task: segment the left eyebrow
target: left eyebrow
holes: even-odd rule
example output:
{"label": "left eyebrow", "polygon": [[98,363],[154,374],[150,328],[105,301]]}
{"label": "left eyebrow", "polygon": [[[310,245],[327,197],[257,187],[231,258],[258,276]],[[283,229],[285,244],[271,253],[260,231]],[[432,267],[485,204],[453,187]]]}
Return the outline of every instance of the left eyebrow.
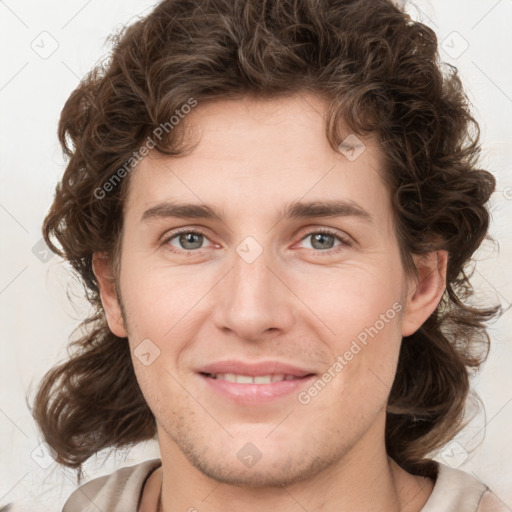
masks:
{"label": "left eyebrow", "polygon": [[[325,217],[355,217],[363,220],[371,224],[373,223],[373,217],[359,205],[353,201],[341,200],[328,200],[324,201],[312,201],[308,202],[298,201],[294,201],[286,206],[280,217],[286,219],[295,219]],[[156,205],[145,211],[141,217],[141,221],[147,221],[154,218],[166,218],[170,217],[181,218],[194,218],[218,220],[224,222],[222,215],[214,208],[207,205],[191,203],[171,202],[165,202]]]}
{"label": "left eyebrow", "polygon": [[295,201],[289,204],[284,211],[282,217],[286,219],[297,218],[328,217],[354,217],[359,218],[371,224],[373,223],[373,218],[370,213],[365,210],[355,202],[347,200],[326,200],[324,201],[313,201],[309,202]]}

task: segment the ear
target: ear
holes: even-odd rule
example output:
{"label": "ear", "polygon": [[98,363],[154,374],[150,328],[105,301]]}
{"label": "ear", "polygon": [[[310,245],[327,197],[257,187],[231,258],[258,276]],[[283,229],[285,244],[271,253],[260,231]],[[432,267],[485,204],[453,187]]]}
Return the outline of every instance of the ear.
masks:
{"label": "ear", "polygon": [[402,319],[402,336],[408,336],[416,332],[434,311],[438,305],[445,290],[448,255],[447,251],[437,251],[422,255],[413,255],[414,263],[417,269],[417,279],[410,280],[407,292],[406,306]]}
{"label": "ear", "polygon": [[99,287],[101,300],[107,319],[110,330],[118,337],[127,337],[127,331],[124,323],[120,305],[115,287],[115,282],[108,256],[104,253],[94,253],[92,263],[93,271],[96,277]]}

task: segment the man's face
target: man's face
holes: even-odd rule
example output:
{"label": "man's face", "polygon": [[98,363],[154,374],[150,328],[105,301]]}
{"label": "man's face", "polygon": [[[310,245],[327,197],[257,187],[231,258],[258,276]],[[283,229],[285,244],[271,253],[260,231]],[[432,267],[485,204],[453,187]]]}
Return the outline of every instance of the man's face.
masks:
{"label": "man's face", "polygon": [[[178,159],[152,153],[134,170],[125,206],[119,286],[135,371],[143,393],[156,418],[161,451],[185,457],[192,466],[217,480],[251,486],[298,482],[335,463],[347,454],[350,459],[383,446],[386,401],[394,378],[403,328],[403,302],[408,291],[394,231],[388,192],[381,181],[382,161],[375,138],[364,138],[365,149],[355,160],[331,149],[325,134],[326,103],[313,96],[295,96],[283,99],[222,101],[199,105],[184,121],[200,142],[191,153]],[[288,217],[284,214],[293,202],[344,202],[351,207],[336,216]],[[173,217],[164,205],[177,202],[211,207],[223,218]],[[295,380],[249,384],[224,373],[266,375],[295,373],[289,368],[272,367],[276,362],[296,368]],[[217,379],[207,376],[212,365],[230,362],[235,366],[216,367]]]}

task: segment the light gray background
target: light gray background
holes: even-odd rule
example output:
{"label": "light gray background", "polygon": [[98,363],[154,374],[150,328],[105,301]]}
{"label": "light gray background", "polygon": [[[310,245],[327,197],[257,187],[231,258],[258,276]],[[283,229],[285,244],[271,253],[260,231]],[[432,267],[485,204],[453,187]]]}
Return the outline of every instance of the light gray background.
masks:
{"label": "light gray background", "polygon": [[[0,280],[1,349],[0,366],[0,506],[15,501],[31,511],[37,501],[37,511],[60,511],[65,500],[75,487],[73,471],[61,469],[49,456],[25,403],[25,395],[33,390],[46,370],[65,357],[68,336],[88,311],[80,286],[71,278],[65,264],[37,249],[41,236],[41,222],[51,203],[55,186],[65,167],[56,135],[58,118],[64,103],[83,75],[109,51],[105,41],[108,34],[151,8],[153,2],[141,0],[70,0],[66,1],[0,0],[0,174],[0,222],[2,233]],[[492,200],[493,223],[490,233],[499,241],[499,248],[487,243],[479,253],[475,279],[481,301],[501,302],[508,309],[512,300],[512,171],[512,76],[510,54],[512,46],[512,0],[419,1],[406,4],[411,14],[433,28],[442,42],[442,59],[458,67],[481,125],[484,151],[482,165],[494,172],[498,180],[497,191]],[[488,362],[473,384],[484,403],[486,414],[480,414],[457,439],[436,456],[438,460],[471,473],[487,483],[512,510],[512,328],[511,309],[491,327],[492,349]],[[153,440],[115,457],[101,454],[86,466],[86,475],[91,478],[160,454]],[[74,298],[73,304],[68,301],[67,290]]]}

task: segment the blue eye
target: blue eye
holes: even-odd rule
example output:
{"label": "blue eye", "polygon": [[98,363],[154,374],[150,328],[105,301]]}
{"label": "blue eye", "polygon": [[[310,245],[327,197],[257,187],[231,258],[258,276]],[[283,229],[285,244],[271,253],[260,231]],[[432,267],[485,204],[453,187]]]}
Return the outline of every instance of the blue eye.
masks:
{"label": "blue eye", "polygon": [[[345,246],[350,246],[351,244],[349,240],[335,232],[332,232],[328,230],[319,230],[317,231],[313,231],[304,236],[301,241],[303,241],[311,237],[311,245],[313,250],[317,253],[322,253],[331,254],[340,250]],[[336,247],[333,245],[337,239],[339,243]]]}
{"label": "blue eye", "polygon": [[183,230],[167,238],[163,243],[168,244],[175,248],[170,242],[176,238],[181,247],[177,248],[187,252],[192,252],[198,249],[201,249],[204,241],[206,239],[206,235],[200,231],[188,230]]}
{"label": "blue eye", "polygon": [[[203,244],[208,238],[204,232],[198,230],[184,229],[166,237],[162,244],[170,247],[171,252],[178,253],[190,253],[191,255],[200,249],[204,249]],[[320,254],[322,253],[331,254],[351,245],[350,240],[342,236],[338,233],[323,229],[325,230],[320,230],[312,231],[301,238],[301,242],[311,237],[311,249],[316,253]],[[176,239],[178,246],[173,243]],[[337,240],[339,245],[334,245]]]}

